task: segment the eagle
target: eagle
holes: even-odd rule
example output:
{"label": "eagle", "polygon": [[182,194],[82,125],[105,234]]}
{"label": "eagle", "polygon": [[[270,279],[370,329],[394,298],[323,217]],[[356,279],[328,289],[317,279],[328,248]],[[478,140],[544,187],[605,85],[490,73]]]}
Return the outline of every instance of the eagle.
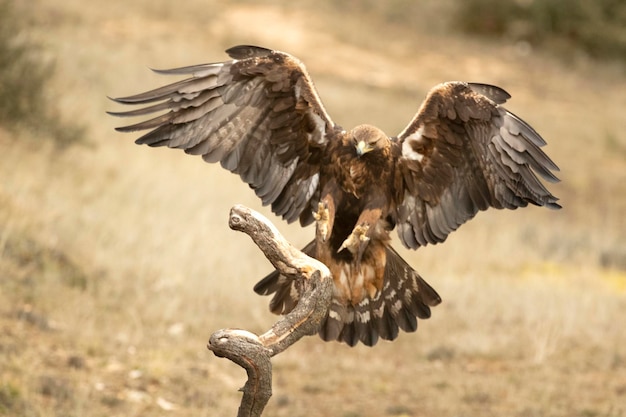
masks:
{"label": "eagle", "polygon": [[[561,206],[538,177],[552,183],[559,181],[553,172],[559,167],[540,149],[547,143],[529,124],[502,106],[511,96],[499,87],[482,83],[446,82],[432,88],[409,124],[395,136],[389,136],[377,127],[365,124],[346,131],[330,118],[303,63],[289,53],[244,44],[227,50],[230,60],[154,72],[185,78],[141,94],[111,99],[125,105],[140,105],[133,110],[109,113],[121,117],[153,115],[148,120],[115,129],[122,132],[149,131],[135,141],[153,147],[177,148],[236,173],[274,213],[290,223],[298,220],[303,227],[316,222],[315,238],[302,251],[329,266],[334,282],[332,301],[319,333],[323,340],[374,346],[379,339],[395,340],[400,331],[414,332],[420,319],[429,318],[432,308],[442,301],[438,294],[390,245],[390,232],[395,228],[402,244],[410,249],[444,242],[449,234],[481,211],[491,208],[514,209],[531,204],[556,209]],[[258,282],[253,290],[262,295],[273,295],[269,309],[276,314],[288,314],[298,303],[302,290],[294,278],[275,271]]]}

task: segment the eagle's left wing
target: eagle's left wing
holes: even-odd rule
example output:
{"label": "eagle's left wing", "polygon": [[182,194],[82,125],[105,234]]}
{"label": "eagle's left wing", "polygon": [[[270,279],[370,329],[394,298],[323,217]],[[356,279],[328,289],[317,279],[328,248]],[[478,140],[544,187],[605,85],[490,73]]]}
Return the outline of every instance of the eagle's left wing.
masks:
{"label": "eagle's left wing", "polygon": [[142,116],[166,111],[152,119],[116,129],[123,132],[152,130],[135,141],[139,144],[183,149],[187,154],[201,155],[206,162],[220,162],[223,167],[237,174],[254,189],[265,205],[270,204],[273,212],[290,222],[299,219],[303,226],[313,221],[312,212],[319,194],[319,167],[324,150],[336,127],[324,108],[311,80],[302,63],[291,55],[254,46],[237,46],[226,51],[234,60],[160,71],[158,73],[191,76],[187,79],[141,94],[112,100],[124,104],[148,106],[125,112],[110,112],[116,116]]}
{"label": "eagle's left wing", "polygon": [[443,242],[448,234],[473,217],[479,211],[490,207],[514,209],[529,204],[558,208],[557,200],[537,178],[537,174],[549,182],[559,181],[551,172],[559,169],[540,148],[546,143],[528,124],[501,106],[510,96],[503,90],[494,86],[456,82],[437,85],[429,94],[411,123],[396,137],[394,143],[400,187],[395,190],[397,203],[396,224],[400,238],[404,245],[413,249],[431,243]]}

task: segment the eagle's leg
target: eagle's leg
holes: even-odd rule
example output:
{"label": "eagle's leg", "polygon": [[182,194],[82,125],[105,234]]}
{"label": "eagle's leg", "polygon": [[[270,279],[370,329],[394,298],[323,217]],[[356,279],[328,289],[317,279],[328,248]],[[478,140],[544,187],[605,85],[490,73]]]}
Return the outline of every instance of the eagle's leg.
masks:
{"label": "eagle's leg", "polygon": [[344,249],[348,249],[356,258],[356,263],[360,264],[364,252],[371,238],[377,223],[380,219],[382,214],[382,208],[366,208],[360,215],[356,224],[356,225],[351,233],[344,241],[338,251],[338,252]]}
{"label": "eagle's leg", "polygon": [[317,226],[317,232],[322,241],[326,241],[330,235],[333,227],[335,214],[335,206],[334,201],[328,194],[318,205],[318,209],[314,216]]}
{"label": "eagle's leg", "polygon": [[337,204],[341,198],[340,190],[337,186],[335,180],[331,180],[325,185],[322,193],[322,197],[318,205],[318,210],[314,215],[317,225],[317,229],[318,237],[325,242],[330,237],[333,228]]}

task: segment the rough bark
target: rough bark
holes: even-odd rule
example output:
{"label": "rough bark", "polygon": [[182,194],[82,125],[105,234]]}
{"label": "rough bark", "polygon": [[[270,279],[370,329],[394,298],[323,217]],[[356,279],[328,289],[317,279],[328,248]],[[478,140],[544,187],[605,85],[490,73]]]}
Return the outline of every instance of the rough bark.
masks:
{"label": "rough bark", "polygon": [[237,417],[247,417],[260,416],[272,393],[272,376],[271,357],[283,351],[306,335],[313,335],[317,333],[329,309],[332,292],[332,281],[330,272],[324,264],[306,255],[289,243],[268,219],[256,212],[242,205],[236,205],[231,209],[229,223],[231,229],[244,232],[249,235],[276,269],[300,282],[303,293],[298,305],[289,313],[276,322],[270,330],[259,336],[245,330],[237,329],[224,329],[214,332],[209,339],[208,347],[216,356],[228,358],[246,370],[248,378],[242,390],[243,394]]}

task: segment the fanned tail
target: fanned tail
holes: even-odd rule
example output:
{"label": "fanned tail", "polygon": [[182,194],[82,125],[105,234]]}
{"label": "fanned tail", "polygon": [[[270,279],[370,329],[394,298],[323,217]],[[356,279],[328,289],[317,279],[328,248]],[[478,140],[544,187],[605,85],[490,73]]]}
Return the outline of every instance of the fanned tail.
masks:
{"label": "fanned tail", "polygon": [[328,315],[320,331],[321,339],[328,341],[333,340],[342,341],[354,347],[359,341],[368,346],[372,346],[376,344],[379,338],[390,341],[396,339],[400,330],[407,332],[414,332],[417,328],[417,319],[428,319],[431,314],[430,308],[439,304],[442,300],[435,290],[409,265],[400,256],[392,247],[386,246],[386,265],[383,289],[372,297],[367,296],[357,305],[345,304],[338,298],[333,298]]}
{"label": "fanned tail", "polygon": [[[326,341],[339,341],[354,346],[360,342],[368,346],[374,346],[379,339],[392,341],[397,338],[400,329],[406,332],[414,332],[417,328],[417,319],[428,319],[431,314],[430,308],[439,304],[442,300],[435,290],[425,281],[418,274],[392,247],[386,246],[386,265],[383,289],[371,297],[367,296],[356,305],[346,304],[340,297],[334,296],[327,316],[323,323],[319,333],[321,338]],[[274,271],[256,284],[253,290],[261,295],[275,294],[270,303],[270,310],[276,314],[287,314],[296,306],[301,294],[301,290],[294,279]],[[310,256],[314,256],[316,242],[311,242],[302,251]]]}

